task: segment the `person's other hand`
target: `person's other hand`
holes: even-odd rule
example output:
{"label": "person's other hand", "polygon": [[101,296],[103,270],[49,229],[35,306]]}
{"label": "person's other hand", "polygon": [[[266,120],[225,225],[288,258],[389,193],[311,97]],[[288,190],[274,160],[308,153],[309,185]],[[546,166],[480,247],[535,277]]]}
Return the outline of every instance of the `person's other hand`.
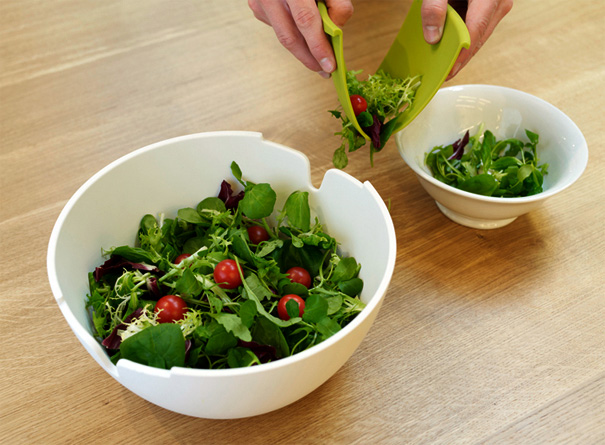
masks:
{"label": "person's other hand", "polygon": [[[324,31],[322,21],[315,0],[248,0],[249,6],[257,19],[272,27],[280,43],[308,68],[318,73],[323,77],[328,78],[330,73],[334,71],[336,64],[332,48]],[[353,14],[353,6],[351,0],[325,0],[329,15],[332,20],[337,26],[342,27]]]}
{"label": "person's other hand", "polygon": [[[513,5],[513,0],[469,0],[467,1],[451,1],[452,6],[461,13],[467,27],[471,38],[470,48],[462,50],[449,75],[448,80],[455,76],[479,50],[492,33],[498,24],[511,9]],[[448,0],[423,0],[421,12],[422,16],[424,37],[427,42],[433,44],[438,42],[441,38],[446,15]],[[464,17],[464,10],[460,11],[460,4],[468,3]]]}

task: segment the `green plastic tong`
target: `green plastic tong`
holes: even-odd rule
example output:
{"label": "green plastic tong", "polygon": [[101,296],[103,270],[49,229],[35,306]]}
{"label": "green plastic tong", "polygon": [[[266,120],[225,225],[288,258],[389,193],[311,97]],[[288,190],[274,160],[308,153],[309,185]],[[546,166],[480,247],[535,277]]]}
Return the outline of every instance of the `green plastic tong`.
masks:
{"label": "green plastic tong", "polygon": [[[395,125],[393,133],[398,132],[406,126],[420,113],[433,97],[446,79],[463,47],[468,48],[470,44],[470,36],[463,20],[449,4],[442,37],[438,44],[427,44],[423,36],[421,14],[422,0],[414,0],[404,22],[393,43],[378,69],[396,78],[421,76],[421,84],[418,88],[411,106],[406,112],[401,114],[398,121]],[[324,31],[328,36],[334,51],[337,66],[332,76],[339,100],[347,117],[361,135],[368,140],[370,139],[361,128],[354,113],[350,99],[346,81],[346,66],[344,61],[343,40],[343,31],[333,23],[328,14],[327,7],[323,1],[318,1],[318,7],[323,23]]]}

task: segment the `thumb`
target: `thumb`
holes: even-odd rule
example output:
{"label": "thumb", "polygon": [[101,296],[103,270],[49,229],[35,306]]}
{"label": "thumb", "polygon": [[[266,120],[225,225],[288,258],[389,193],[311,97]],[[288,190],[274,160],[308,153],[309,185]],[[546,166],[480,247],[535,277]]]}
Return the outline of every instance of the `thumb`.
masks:
{"label": "thumb", "polygon": [[447,10],[447,0],[423,0],[421,10],[423,33],[426,42],[430,44],[434,44],[440,41],[443,31]]}

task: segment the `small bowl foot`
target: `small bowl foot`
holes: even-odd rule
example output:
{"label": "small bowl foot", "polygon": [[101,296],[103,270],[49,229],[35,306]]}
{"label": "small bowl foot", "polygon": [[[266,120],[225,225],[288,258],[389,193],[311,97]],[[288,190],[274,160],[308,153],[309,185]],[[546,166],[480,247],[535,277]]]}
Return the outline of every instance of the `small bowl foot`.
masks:
{"label": "small bowl foot", "polygon": [[437,206],[443,214],[453,221],[461,225],[477,229],[496,229],[507,225],[514,221],[516,217],[504,219],[485,219],[475,218],[463,215],[448,208],[437,202],[436,203]]}

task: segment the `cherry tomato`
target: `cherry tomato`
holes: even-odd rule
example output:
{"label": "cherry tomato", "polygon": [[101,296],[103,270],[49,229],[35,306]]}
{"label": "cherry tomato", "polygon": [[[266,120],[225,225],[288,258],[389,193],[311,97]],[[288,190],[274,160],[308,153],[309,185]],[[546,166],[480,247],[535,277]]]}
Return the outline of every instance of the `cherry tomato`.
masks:
{"label": "cherry tomato", "polygon": [[178,264],[183,260],[186,258],[191,256],[191,254],[185,253],[182,254],[177,256],[174,261],[174,264]]}
{"label": "cherry tomato", "polygon": [[168,323],[183,319],[187,310],[187,305],[183,299],[175,295],[166,295],[159,299],[155,306],[155,312],[158,313],[158,321],[161,323]]}
{"label": "cherry tomato", "polygon": [[214,277],[215,281],[221,288],[226,289],[234,289],[242,284],[240,273],[236,262],[230,259],[226,259],[218,263],[214,270]]}
{"label": "cherry tomato", "polygon": [[257,245],[264,241],[266,241],[269,239],[269,235],[265,228],[261,226],[254,225],[247,228],[248,235],[251,243]]}
{"label": "cherry tomato", "polygon": [[288,301],[293,300],[297,302],[299,306],[299,317],[303,316],[305,306],[305,302],[300,296],[293,294],[289,294],[282,297],[278,303],[278,306],[277,306],[279,318],[285,321],[291,319],[287,312],[286,305]]}
{"label": "cherry tomato", "polygon": [[353,107],[354,113],[356,116],[363,112],[367,110],[367,102],[362,96],[358,95],[351,95],[350,98]]}
{"label": "cherry tomato", "polygon": [[303,285],[308,288],[312,287],[311,286],[312,280],[310,275],[308,271],[301,267],[292,267],[286,272],[292,282],[299,283]]}

